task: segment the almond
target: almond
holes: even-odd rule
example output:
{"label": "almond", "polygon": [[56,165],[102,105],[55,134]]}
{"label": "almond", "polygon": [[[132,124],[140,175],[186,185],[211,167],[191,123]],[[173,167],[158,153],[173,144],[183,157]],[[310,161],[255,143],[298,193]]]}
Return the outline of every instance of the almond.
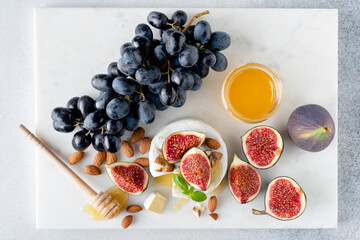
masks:
{"label": "almond", "polygon": [[138,205],[131,205],[127,207],[126,212],[131,213],[136,213],[141,211],[142,209],[142,207]]}
{"label": "almond", "polygon": [[106,158],[107,164],[111,164],[117,162],[118,158],[116,153],[111,153],[107,152],[106,154]]}
{"label": "almond", "polygon": [[154,161],[154,163],[161,166],[165,166],[166,163],[165,162],[161,157],[157,157]]}
{"label": "almond", "polygon": [[128,228],[131,224],[133,219],[133,216],[131,215],[127,215],[129,216],[124,217],[121,223],[121,225],[124,229]]}
{"label": "almond", "polygon": [[216,210],[217,204],[217,200],[216,196],[213,196],[209,199],[208,204],[208,208],[210,212],[214,212]]}
{"label": "almond", "polygon": [[198,219],[201,215],[201,211],[197,208],[194,206],[192,210],[193,213]]}
{"label": "almond", "polygon": [[69,157],[68,162],[69,160],[69,164],[73,165],[77,163],[84,157],[85,153],[86,152],[80,151],[78,151],[74,153]]}
{"label": "almond", "polygon": [[213,168],[215,165],[217,160],[213,159],[215,158],[211,158],[209,159],[211,164],[211,168]]}
{"label": "almond", "polygon": [[148,167],[149,165],[149,159],[147,158],[138,158],[134,160],[134,163],[136,163],[144,167]]}
{"label": "almond", "polygon": [[105,152],[101,152],[99,151],[95,156],[93,162],[95,166],[99,167],[104,163],[106,154]]}
{"label": "almond", "polygon": [[100,167],[99,169],[97,166],[93,165],[87,165],[84,170],[85,173],[89,175],[100,175],[101,173]]}
{"label": "almond", "polygon": [[139,151],[142,155],[149,151],[151,143],[152,140],[150,138],[146,137],[144,138],[140,141],[139,147]]}
{"label": "almond", "polygon": [[220,160],[221,159],[223,154],[219,152],[212,152],[210,156],[216,160]]}
{"label": "almond", "polygon": [[133,133],[130,138],[130,143],[134,144],[135,143],[142,139],[144,137],[145,131],[142,127],[138,127]]}
{"label": "almond", "polygon": [[213,213],[209,214],[211,218],[212,218],[216,221],[218,218],[218,214],[216,213]]}
{"label": "almond", "polygon": [[221,145],[220,144],[218,141],[212,138],[206,138],[205,141],[206,145],[210,148],[212,149],[216,149],[220,148]]}
{"label": "almond", "polygon": [[170,164],[166,163],[163,169],[164,172],[173,172],[175,168],[176,167],[172,164]]}
{"label": "almond", "polygon": [[130,158],[133,157],[134,153],[134,150],[131,144],[127,141],[123,140],[122,143],[122,147],[121,145],[123,153],[127,156],[126,157]]}
{"label": "almond", "polygon": [[162,172],[163,171],[163,167],[159,166],[155,168],[155,171],[158,172]]}

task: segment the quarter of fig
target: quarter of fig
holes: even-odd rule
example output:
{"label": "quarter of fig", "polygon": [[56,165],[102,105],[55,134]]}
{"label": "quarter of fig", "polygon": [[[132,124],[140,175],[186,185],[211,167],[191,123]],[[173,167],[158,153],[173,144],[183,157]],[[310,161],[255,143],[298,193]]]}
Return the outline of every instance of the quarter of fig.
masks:
{"label": "quarter of fig", "polygon": [[265,197],[265,210],[261,211],[253,209],[252,212],[256,215],[260,215],[267,214],[271,216],[280,220],[290,220],[294,219],[298,217],[304,212],[306,205],[306,198],[305,194],[302,189],[292,178],[286,177],[277,177],[271,181],[267,189]]}
{"label": "quarter of fig", "polygon": [[281,155],[283,148],[283,140],[281,136],[278,131],[273,128],[266,126],[259,126],[251,129],[242,137],[242,145],[244,153],[248,160],[251,165],[257,168],[265,169],[271,167],[277,162]]}
{"label": "quarter of fig", "polygon": [[200,147],[204,141],[206,136],[206,134],[205,133],[201,133],[194,131],[180,131],[182,132],[177,132],[173,133],[166,138],[162,146],[163,157],[168,163],[173,164],[180,161],[183,154],[188,150],[193,147]]}
{"label": "quarter of fig", "polygon": [[329,112],[324,108],[318,105],[311,104],[301,106],[294,110],[290,117],[288,121],[288,131],[291,138],[294,143],[299,147],[307,151],[316,152],[324,150],[332,141],[334,137],[335,131],[335,125],[333,120]]}
{"label": "quarter of fig", "polygon": [[229,187],[231,192],[234,197],[239,203],[244,204],[253,200],[258,194],[260,190],[261,186],[261,177],[257,170],[249,164],[247,162],[243,161],[236,156],[238,155],[234,155],[234,157],[228,171],[228,179]]}
{"label": "quarter of fig", "polygon": [[195,188],[203,191],[207,190],[210,185],[211,181],[211,176],[212,174],[210,161],[204,151],[198,148],[194,147],[185,153],[183,157],[181,158],[180,167],[181,174],[188,183]]}
{"label": "quarter of fig", "polygon": [[129,194],[134,195],[139,195],[145,191],[148,185],[149,178],[147,173],[142,166],[138,164],[129,162],[115,162],[117,163],[109,164],[105,165],[106,170],[110,178],[113,182],[116,185],[123,191]]}

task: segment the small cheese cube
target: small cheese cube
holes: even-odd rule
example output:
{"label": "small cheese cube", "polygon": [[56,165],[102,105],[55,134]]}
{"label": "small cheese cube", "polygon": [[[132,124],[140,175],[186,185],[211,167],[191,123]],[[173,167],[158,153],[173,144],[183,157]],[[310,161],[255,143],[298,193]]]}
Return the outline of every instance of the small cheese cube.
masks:
{"label": "small cheese cube", "polygon": [[144,203],[145,208],[150,211],[160,214],[162,213],[165,207],[167,202],[167,198],[164,197],[164,196],[157,192],[153,192],[147,197]]}

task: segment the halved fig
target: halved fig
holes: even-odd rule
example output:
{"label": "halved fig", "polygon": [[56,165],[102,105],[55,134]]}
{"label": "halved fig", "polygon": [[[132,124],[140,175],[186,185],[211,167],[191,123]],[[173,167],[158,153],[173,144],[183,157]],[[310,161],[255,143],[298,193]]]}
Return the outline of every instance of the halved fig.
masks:
{"label": "halved fig", "polygon": [[257,170],[249,164],[247,162],[243,161],[235,154],[232,162],[229,168],[228,173],[228,181],[230,190],[233,196],[239,203],[244,204],[253,200],[258,194],[260,190],[261,186],[261,177]]}
{"label": "halved fig", "polygon": [[305,194],[302,189],[292,178],[286,177],[277,177],[271,181],[266,192],[265,201],[265,210],[261,211],[253,209],[252,212],[256,215],[260,215],[267,214],[275,218],[282,220],[290,220],[294,219],[298,217],[304,212],[306,205],[306,198]]}
{"label": "halved fig", "polygon": [[139,195],[145,191],[148,185],[149,178],[147,173],[143,167],[138,164],[129,162],[117,162],[112,164],[106,164],[105,167],[108,174],[113,183],[119,187],[123,191],[129,194],[134,195]]}
{"label": "halved fig", "polygon": [[242,145],[244,153],[248,160],[251,165],[257,168],[264,169],[268,168],[272,166],[277,162],[281,155],[283,148],[283,141],[281,136],[278,131],[273,128],[266,126],[259,126],[249,130],[242,138]]}
{"label": "halved fig", "polygon": [[195,188],[203,191],[207,190],[210,185],[212,176],[211,165],[210,161],[204,151],[198,148],[194,147],[185,153],[183,157],[181,158],[180,167],[181,174],[188,183]]}
{"label": "halved fig", "polygon": [[194,131],[180,131],[182,132],[177,132],[173,133],[166,138],[162,146],[163,157],[168,163],[173,164],[180,161],[183,154],[188,150],[193,147],[200,147],[204,141],[207,134]]}

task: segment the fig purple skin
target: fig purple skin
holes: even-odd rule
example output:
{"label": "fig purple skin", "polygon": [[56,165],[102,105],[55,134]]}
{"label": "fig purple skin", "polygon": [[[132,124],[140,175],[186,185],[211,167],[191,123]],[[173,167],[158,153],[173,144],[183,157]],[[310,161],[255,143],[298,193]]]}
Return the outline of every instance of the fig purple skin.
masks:
{"label": "fig purple skin", "polygon": [[288,131],[291,138],[294,143],[299,147],[307,151],[314,152],[318,152],[324,150],[332,141],[334,137],[335,131],[335,125],[333,120],[330,114],[326,109],[321,106],[314,104],[310,104],[301,106],[294,110],[290,117],[288,121]]}

